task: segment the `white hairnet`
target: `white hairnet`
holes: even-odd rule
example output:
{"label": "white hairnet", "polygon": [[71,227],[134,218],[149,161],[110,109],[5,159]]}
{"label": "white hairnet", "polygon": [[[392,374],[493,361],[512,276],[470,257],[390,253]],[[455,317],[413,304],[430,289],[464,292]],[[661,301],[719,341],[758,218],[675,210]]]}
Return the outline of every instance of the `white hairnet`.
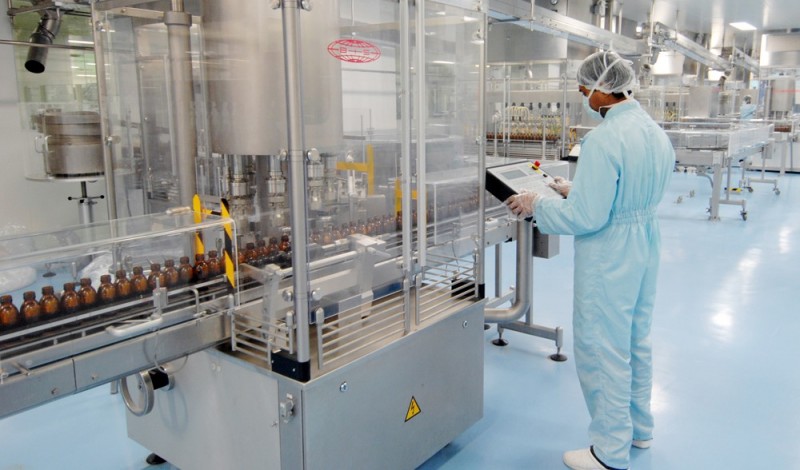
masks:
{"label": "white hairnet", "polygon": [[618,93],[623,93],[627,96],[634,88],[636,77],[632,66],[632,62],[624,59],[616,53],[611,51],[600,51],[589,56],[581,63],[577,75],[578,84],[607,94]]}

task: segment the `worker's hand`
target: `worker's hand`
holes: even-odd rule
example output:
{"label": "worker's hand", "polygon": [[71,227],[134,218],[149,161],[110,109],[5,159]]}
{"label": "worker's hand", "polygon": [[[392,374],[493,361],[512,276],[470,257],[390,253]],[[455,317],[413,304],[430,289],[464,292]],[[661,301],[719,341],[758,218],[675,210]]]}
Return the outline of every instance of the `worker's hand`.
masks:
{"label": "worker's hand", "polygon": [[554,182],[548,185],[555,190],[565,198],[567,197],[572,187],[572,182],[560,176],[554,176]]}
{"label": "worker's hand", "polygon": [[505,202],[512,213],[519,218],[527,218],[533,216],[535,209],[535,203],[541,196],[537,193],[524,190],[522,192],[514,196],[509,197]]}

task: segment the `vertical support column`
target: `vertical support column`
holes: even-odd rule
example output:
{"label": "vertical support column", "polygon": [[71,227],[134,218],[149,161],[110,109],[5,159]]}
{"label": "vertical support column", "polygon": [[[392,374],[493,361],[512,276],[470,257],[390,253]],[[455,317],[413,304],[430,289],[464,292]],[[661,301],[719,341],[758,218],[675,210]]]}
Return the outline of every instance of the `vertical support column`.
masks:
{"label": "vertical support column", "polygon": [[177,173],[180,189],[180,206],[191,206],[193,197],[196,193],[195,160],[197,152],[192,72],[190,54],[191,49],[189,32],[192,22],[191,15],[185,12],[183,0],[172,0],[172,10],[164,13],[164,22],[167,27],[169,55],[169,63],[171,78],[170,85],[172,89],[171,98],[171,103],[175,134],[172,138],[174,139],[177,164]]}
{"label": "vertical support column", "polygon": [[[567,77],[566,72],[561,75],[563,92],[562,103],[561,130],[561,147],[560,152],[559,159],[562,159],[566,157],[566,153],[567,117],[567,101],[568,97],[567,92],[567,87],[568,81]],[[565,66],[566,69],[566,63]]]}
{"label": "vertical support column", "polygon": [[307,211],[306,176],[304,129],[302,114],[302,89],[300,34],[300,0],[282,0],[282,13],[286,83],[287,117],[288,123],[290,199],[290,206],[292,237],[292,253],[294,304],[296,322],[297,354],[296,360],[302,364],[310,364],[308,285],[307,234]]}
{"label": "vertical support column", "polygon": [[[478,189],[477,252],[478,260],[476,267],[477,296],[481,298],[485,297],[485,268],[484,264],[485,256],[485,198],[486,138],[486,63],[486,38],[488,30],[488,18],[485,13],[486,6],[482,1],[478,8],[483,15],[480,33],[483,41],[480,45],[480,54],[478,80],[479,94],[479,107],[478,112],[479,130],[478,141],[479,145],[478,154]],[[499,276],[499,271],[494,275]]]}
{"label": "vertical support column", "polygon": [[425,12],[426,4],[425,0],[416,0],[416,16],[415,43],[417,56],[416,65],[416,73],[417,83],[415,108],[417,128],[417,142],[416,147],[417,155],[416,170],[417,194],[417,221],[418,263],[421,270],[426,267],[427,227],[426,156],[427,97],[426,84],[426,55]]}
{"label": "vertical support column", "polygon": [[92,20],[94,27],[94,42],[98,95],[98,105],[101,112],[101,133],[103,140],[103,158],[108,216],[109,220],[117,219],[115,179],[113,164],[113,152],[110,135],[111,130],[108,120],[108,112],[105,61],[104,49],[100,34],[106,31],[101,13],[97,9],[96,1],[92,6]]}
{"label": "vertical support column", "polygon": [[410,22],[409,18],[410,0],[402,0],[399,5],[400,11],[400,44],[401,58],[400,62],[401,96],[401,162],[400,166],[402,225],[402,246],[405,332],[409,332],[412,313],[410,290],[414,284],[412,279],[414,270],[412,255],[412,236],[411,197],[412,193],[411,176],[411,122],[410,95],[411,91],[410,64]]}

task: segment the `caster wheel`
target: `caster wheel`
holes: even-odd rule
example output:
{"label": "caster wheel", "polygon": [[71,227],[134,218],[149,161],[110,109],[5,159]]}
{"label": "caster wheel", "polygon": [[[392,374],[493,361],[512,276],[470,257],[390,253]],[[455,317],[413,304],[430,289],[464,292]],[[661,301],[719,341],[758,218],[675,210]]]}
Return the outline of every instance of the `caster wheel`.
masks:
{"label": "caster wheel", "polygon": [[780,195],[781,194],[780,190],[776,188],[774,191],[774,192],[776,195]]}
{"label": "caster wheel", "polygon": [[746,211],[742,211],[741,214],[742,219],[745,221],[747,220],[748,213]]}
{"label": "caster wheel", "polygon": [[749,187],[747,188],[750,193],[753,193],[754,191],[755,190],[751,187]]}
{"label": "caster wheel", "polygon": [[677,204],[681,204],[683,201],[683,197],[681,196],[679,196],[676,201]]}

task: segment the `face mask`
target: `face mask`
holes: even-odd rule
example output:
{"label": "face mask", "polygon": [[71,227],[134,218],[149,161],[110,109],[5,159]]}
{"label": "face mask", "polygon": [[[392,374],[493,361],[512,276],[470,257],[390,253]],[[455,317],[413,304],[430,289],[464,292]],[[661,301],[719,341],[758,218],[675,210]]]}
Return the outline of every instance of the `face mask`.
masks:
{"label": "face mask", "polygon": [[589,96],[583,96],[583,107],[588,116],[593,119],[602,121],[603,117],[600,112],[596,111],[592,109],[589,103],[589,98],[593,92],[593,90]]}

